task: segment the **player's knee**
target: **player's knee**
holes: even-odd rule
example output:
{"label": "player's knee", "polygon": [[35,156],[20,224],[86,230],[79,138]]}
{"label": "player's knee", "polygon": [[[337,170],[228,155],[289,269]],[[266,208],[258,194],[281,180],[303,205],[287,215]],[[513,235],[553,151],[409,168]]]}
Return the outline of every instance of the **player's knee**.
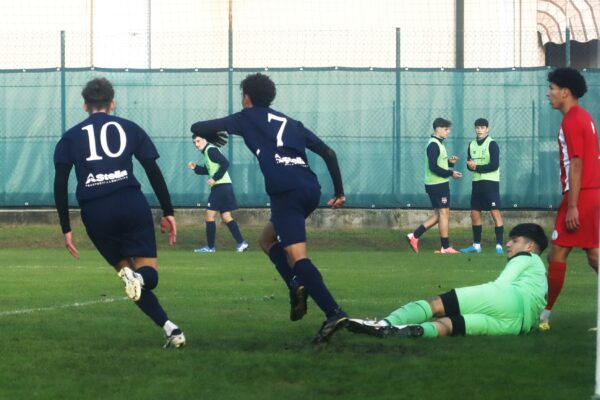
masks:
{"label": "player's knee", "polygon": [[150,266],[144,266],[135,270],[142,278],[144,282],[143,288],[147,290],[152,290],[157,287],[159,279],[158,272],[156,269]]}
{"label": "player's knee", "polygon": [[435,296],[427,299],[427,301],[431,309],[433,316],[436,317],[444,316],[445,314],[444,306],[442,301],[440,297],[439,296]]}

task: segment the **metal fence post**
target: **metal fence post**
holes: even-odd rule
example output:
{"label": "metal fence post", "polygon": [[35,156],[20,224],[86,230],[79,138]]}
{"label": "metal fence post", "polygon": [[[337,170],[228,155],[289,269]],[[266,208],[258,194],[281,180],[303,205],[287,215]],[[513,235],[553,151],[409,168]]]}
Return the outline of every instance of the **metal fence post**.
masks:
{"label": "metal fence post", "polygon": [[395,80],[396,78],[395,93],[395,97],[393,119],[394,127],[393,154],[394,158],[392,178],[394,195],[401,190],[400,155],[400,139],[401,105],[401,45],[401,33],[400,28],[396,28],[396,56],[395,54],[396,63]]}
{"label": "metal fence post", "polygon": [[[233,40],[232,21],[233,13],[232,4],[232,0],[229,0],[229,14],[228,21],[229,19],[228,30],[228,114],[233,114]],[[233,142],[232,137],[229,138],[228,153],[228,159],[231,160],[233,153]]]}
{"label": "metal fence post", "polygon": [[61,130],[60,135],[66,131],[66,73],[65,69],[66,65],[65,60],[65,31],[60,31],[61,49],[61,58],[60,75],[60,79],[61,91],[60,89],[61,97]]}

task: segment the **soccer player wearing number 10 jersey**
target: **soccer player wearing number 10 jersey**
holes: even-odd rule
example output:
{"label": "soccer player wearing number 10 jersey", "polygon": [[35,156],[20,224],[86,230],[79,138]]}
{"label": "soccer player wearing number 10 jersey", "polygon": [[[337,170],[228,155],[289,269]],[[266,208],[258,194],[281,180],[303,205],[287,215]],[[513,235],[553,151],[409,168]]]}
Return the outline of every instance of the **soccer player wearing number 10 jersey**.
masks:
{"label": "soccer player wearing number 10 jersey", "polygon": [[320,186],[316,176],[308,166],[306,148],[323,157],[333,181],[334,197],[327,203],[335,209],[344,205],[345,199],[340,171],[335,152],[301,123],[269,107],[276,96],[275,83],[267,76],[259,73],[249,75],[241,82],[243,110],[223,118],[194,123],[191,128],[194,137],[199,136],[218,146],[225,145],[228,133],[241,136],[248,148],[256,157],[263,175],[267,193],[270,197],[271,218],[265,227],[260,239],[261,248],[270,258],[289,289],[291,307],[290,320],[295,321],[301,319],[307,311],[306,296],[310,295],[327,317],[312,342],[319,343],[328,341],[332,334],[347,323],[347,315],[338,305],[326,286],[319,271],[307,256],[305,219],[318,207],[320,196]]}
{"label": "soccer player wearing number 10 jersey", "polygon": [[132,157],[136,157],[144,169],[160,203],[164,216],[161,221],[161,231],[169,231],[169,244],[174,244],[176,237],[176,225],[169,193],[161,171],[155,161],[159,156],[153,143],[144,130],[131,121],[110,115],[115,106],[113,86],[106,78],[96,78],[87,83],[82,92],[84,107],[89,117],[64,133],[56,146],[54,156],[55,169],[54,196],[66,247],[73,257],[80,258],[73,241],[68,210],[68,178],[73,165],[77,181],[76,197],[80,205],[82,221],[90,238],[105,260],[116,269],[125,286],[126,295],[149,317],[160,327],[164,329],[167,340],[164,347],[182,347],[185,343],[185,338],[179,327],[170,321],[152,290],[158,285],[156,241],[151,211],[148,203],[133,172]]}

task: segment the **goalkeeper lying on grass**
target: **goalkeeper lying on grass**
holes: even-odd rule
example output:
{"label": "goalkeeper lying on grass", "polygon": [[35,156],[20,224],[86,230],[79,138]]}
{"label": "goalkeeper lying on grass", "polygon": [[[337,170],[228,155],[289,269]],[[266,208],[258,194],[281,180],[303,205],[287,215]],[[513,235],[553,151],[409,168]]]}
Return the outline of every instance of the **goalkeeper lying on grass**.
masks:
{"label": "goalkeeper lying on grass", "polygon": [[529,332],[537,327],[539,314],[546,304],[547,283],[545,266],[539,256],[547,246],[548,240],[542,228],[538,224],[526,223],[515,226],[509,233],[510,240],[506,243],[508,261],[503,271],[495,281],[480,285],[454,289],[438,296],[409,303],[394,311],[381,321],[370,321],[355,319],[349,320],[348,329],[356,333],[363,333],[381,337],[389,336],[434,338],[438,336],[475,335],[516,335]]}

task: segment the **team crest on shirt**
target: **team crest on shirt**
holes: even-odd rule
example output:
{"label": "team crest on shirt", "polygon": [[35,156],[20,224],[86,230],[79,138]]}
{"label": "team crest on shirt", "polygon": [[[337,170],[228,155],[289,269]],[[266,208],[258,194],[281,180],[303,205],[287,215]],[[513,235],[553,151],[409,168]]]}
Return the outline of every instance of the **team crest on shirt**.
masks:
{"label": "team crest on shirt", "polygon": [[557,230],[553,230],[551,237],[552,240],[554,240],[558,239],[558,232]]}
{"label": "team crest on shirt", "polygon": [[107,174],[102,173],[94,175],[90,173],[87,177],[85,185],[86,187],[90,187],[102,185],[119,181],[123,180],[128,178],[128,172],[125,170],[117,170]]}
{"label": "team crest on shirt", "polygon": [[493,201],[491,204],[492,207],[495,207],[496,205],[495,201],[494,203]]}
{"label": "team crest on shirt", "polygon": [[448,202],[448,201],[447,197],[442,197],[441,199],[441,203],[443,204],[447,204]]}

